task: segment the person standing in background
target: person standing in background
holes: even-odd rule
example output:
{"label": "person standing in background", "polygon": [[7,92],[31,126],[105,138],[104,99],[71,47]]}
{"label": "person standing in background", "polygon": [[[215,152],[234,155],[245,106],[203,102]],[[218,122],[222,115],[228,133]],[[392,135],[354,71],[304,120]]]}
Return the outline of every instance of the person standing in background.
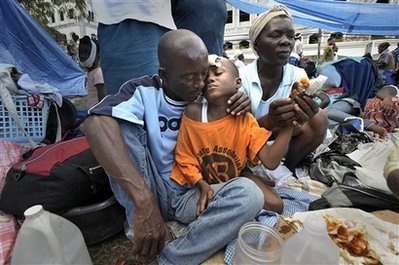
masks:
{"label": "person standing in background", "polygon": [[324,47],[323,54],[323,62],[333,61],[335,57],[335,53],[339,50],[338,49],[335,43],[335,38],[330,37],[327,41],[327,45]]}
{"label": "person standing in background", "polygon": [[303,49],[301,33],[296,33],[294,38],[295,40],[295,44],[290,56],[288,60],[289,63],[291,64],[299,67],[301,62],[302,55]]}
{"label": "person standing in background", "polygon": [[78,57],[79,63],[87,72],[87,85],[86,85],[88,92],[86,99],[85,105],[85,109],[88,109],[100,101],[105,97],[106,93],[102,71],[99,65],[100,64],[99,57],[99,48],[96,40],[91,39],[89,36],[84,36],[79,42]]}
{"label": "person standing in background", "polygon": [[303,54],[303,50],[302,37],[301,33],[296,33],[294,38],[295,40],[295,44],[294,46],[293,53],[296,53],[299,59],[300,60]]}
{"label": "person standing in background", "polygon": [[216,54],[220,56],[223,54],[224,33],[227,16],[227,11],[226,0],[197,0],[193,1],[171,0],[172,4],[172,13],[175,24],[178,29],[187,29],[197,34],[204,42],[210,54]]}
{"label": "person standing in background", "polygon": [[379,70],[394,70],[395,68],[395,61],[393,53],[389,51],[389,46],[391,45],[387,42],[383,42],[378,45],[378,52],[380,55],[378,59],[376,61],[377,66]]}
{"label": "person standing in background", "polygon": [[97,35],[99,42],[100,50],[101,66],[107,91],[107,94],[116,94],[123,83],[130,79],[157,73],[159,67],[157,51],[157,46],[160,38],[168,31],[176,28],[171,13],[171,5],[170,0],[131,1],[92,0],[92,9],[94,13],[94,18],[98,23],[98,31]]}
{"label": "person standing in background", "polygon": [[101,65],[108,94],[114,94],[118,92],[120,86],[128,80],[146,75],[157,74],[159,65],[157,51],[157,45],[161,36],[169,30],[179,28],[189,29],[198,35],[205,43],[210,52],[221,55],[223,51],[224,28],[227,15],[227,9],[225,0],[198,0],[194,1],[164,0],[135,1],[131,0],[122,1],[100,0],[92,0],[92,6],[95,20],[99,22],[97,35],[101,50],[100,56],[101,60]]}
{"label": "person standing in background", "polygon": [[68,42],[67,47],[67,51],[68,53],[75,62],[77,62],[78,47],[79,43],[79,37],[77,34],[73,32],[71,35],[71,40]]}
{"label": "person standing in background", "polygon": [[239,52],[235,54],[234,57],[235,60],[234,63],[238,69],[243,68],[241,67],[245,67],[245,64],[243,60],[244,60],[244,54],[241,52]]}

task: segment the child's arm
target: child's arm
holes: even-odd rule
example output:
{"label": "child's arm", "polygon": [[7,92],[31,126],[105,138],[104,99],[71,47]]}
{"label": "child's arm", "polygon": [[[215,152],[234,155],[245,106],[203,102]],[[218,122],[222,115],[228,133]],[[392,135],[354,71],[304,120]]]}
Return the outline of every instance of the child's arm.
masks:
{"label": "child's arm", "polygon": [[274,142],[271,146],[268,146],[267,143],[262,147],[258,153],[258,156],[264,166],[269,169],[273,169],[277,168],[288,149],[292,134],[294,125],[290,125],[288,126],[282,127],[277,136]]}
{"label": "child's arm", "polygon": [[394,103],[392,100],[393,97],[396,96],[397,92],[396,88],[392,86],[385,86],[376,92],[376,97],[382,100],[380,105],[380,109],[385,113],[389,115],[393,110]]}
{"label": "child's arm", "polygon": [[213,196],[213,190],[209,184],[202,179],[198,181],[196,185],[200,189],[200,193],[201,191],[200,197],[197,203],[197,208],[196,213],[198,217],[204,210]]}

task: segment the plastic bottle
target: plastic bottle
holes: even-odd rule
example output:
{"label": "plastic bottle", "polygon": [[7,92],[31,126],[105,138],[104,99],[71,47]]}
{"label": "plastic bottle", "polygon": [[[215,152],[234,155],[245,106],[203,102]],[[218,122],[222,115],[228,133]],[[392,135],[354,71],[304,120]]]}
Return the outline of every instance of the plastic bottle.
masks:
{"label": "plastic bottle", "polygon": [[281,264],[339,264],[339,249],[327,234],[326,223],[322,220],[321,216],[309,216],[304,221],[304,229],[303,229],[289,239],[287,241],[283,248],[281,259]]}
{"label": "plastic bottle", "polygon": [[35,205],[26,210],[24,214],[26,218],[18,234],[12,254],[11,264],[88,264],[92,264],[88,251],[81,232],[78,227],[66,219],[62,217],[44,210],[41,205]]}
{"label": "plastic bottle", "polygon": [[239,233],[236,245],[235,255],[233,263],[235,265],[270,265],[279,264],[280,257],[283,244],[283,240],[277,230],[264,224],[256,222],[250,222],[243,225],[239,232]]}

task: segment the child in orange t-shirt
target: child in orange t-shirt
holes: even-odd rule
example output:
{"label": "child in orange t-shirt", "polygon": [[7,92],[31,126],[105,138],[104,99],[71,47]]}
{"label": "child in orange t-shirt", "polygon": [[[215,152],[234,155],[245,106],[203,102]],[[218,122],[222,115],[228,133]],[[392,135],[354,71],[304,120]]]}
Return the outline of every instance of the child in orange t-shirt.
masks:
{"label": "child in orange t-shirt", "polygon": [[[248,160],[254,163],[262,162],[264,166],[270,169],[275,169],[280,163],[288,148],[291,137],[293,126],[284,127],[280,132],[271,146],[267,146],[267,141],[272,133],[260,127],[252,114],[248,113],[238,116],[229,115],[226,111],[227,107],[227,100],[242,86],[236,66],[228,59],[214,55],[209,55],[210,68],[204,91],[204,96],[207,102],[199,103],[192,103],[187,106],[181,122],[179,134],[175,151],[175,162],[172,170],[171,177],[178,184],[186,188],[198,187],[200,191],[196,212],[198,216],[212,199],[214,193],[213,184],[224,183],[236,177],[241,176],[247,177],[253,180],[263,192],[265,197],[264,208],[270,210],[281,212],[283,207],[281,199],[263,178],[253,175],[246,168]],[[184,196],[176,195],[177,205],[184,205]]]}

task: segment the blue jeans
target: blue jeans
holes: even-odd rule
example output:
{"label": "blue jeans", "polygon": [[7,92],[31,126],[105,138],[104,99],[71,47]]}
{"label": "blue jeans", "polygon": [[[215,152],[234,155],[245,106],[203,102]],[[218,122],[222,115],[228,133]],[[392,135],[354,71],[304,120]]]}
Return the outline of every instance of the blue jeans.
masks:
{"label": "blue jeans", "polygon": [[[359,117],[361,116],[361,112],[362,110],[360,105],[357,101],[349,99],[345,100],[338,100],[328,106],[324,109],[329,119],[330,125],[335,125],[344,122],[345,118],[351,117],[356,116],[354,117]],[[374,124],[371,120],[365,119],[364,120],[364,128],[367,129]]]}
{"label": "blue jeans", "polygon": [[159,40],[169,29],[165,28],[153,23],[143,22],[130,19],[127,19],[119,23],[110,25],[98,24],[98,37],[100,48],[100,64],[103,74],[107,94],[116,94],[122,84],[131,79],[141,77],[145,75],[153,75],[158,73],[159,63],[158,61],[157,48]]}
{"label": "blue jeans", "polygon": [[[172,205],[172,199],[178,191],[173,190],[167,181],[163,180],[158,174],[147,147],[146,133],[142,127],[123,122],[120,122],[121,130],[128,147],[132,160],[150,188],[156,196],[165,221],[174,219],[174,214],[186,223],[190,223],[186,232],[163,248],[158,258],[159,264],[198,264],[204,261],[236,237],[241,226],[245,223],[253,220],[262,208],[264,201],[263,194],[256,184],[247,178],[237,178],[226,183],[213,186],[215,192],[214,197],[205,210],[198,218],[195,214],[196,206],[199,195],[199,189],[190,189],[184,196],[184,203],[179,205]],[[110,177],[111,186],[118,201],[125,207],[127,219],[131,227],[134,214],[132,201],[118,184]]]}

